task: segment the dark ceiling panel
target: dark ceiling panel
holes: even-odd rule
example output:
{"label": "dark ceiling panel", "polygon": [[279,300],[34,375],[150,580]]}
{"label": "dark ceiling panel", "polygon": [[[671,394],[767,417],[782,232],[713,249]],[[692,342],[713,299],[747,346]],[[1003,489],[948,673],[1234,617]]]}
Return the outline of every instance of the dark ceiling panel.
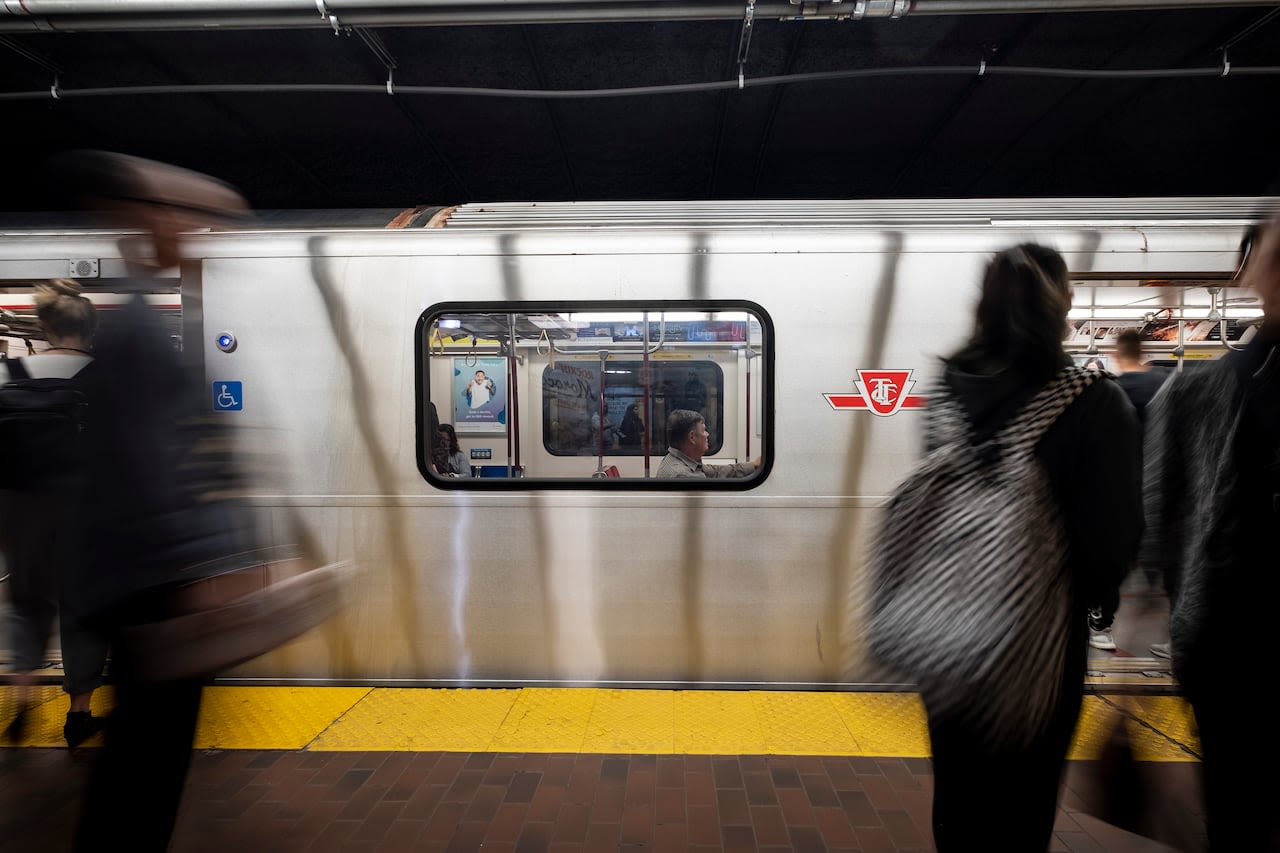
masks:
{"label": "dark ceiling panel", "polygon": [[[0,100],[0,154],[9,162],[36,164],[54,150],[98,146],[153,157],[217,174],[239,186],[258,207],[389,207],[488,200],[1240,193],[1263,191],[1279,139],[1280,77],[1115,82],[978,76],[888,77],[643,97],[566,100],[363,94],[275,93]],[[61,87],[230,83],[307,83],[384,85],[389,57],[397,86],[432,85],[535,89],[589,89],[731,80],[737,76],[738,22],[716,22],[383,29],[366,33],[388,53],[380,58],[357,32],[335,36],[328,30],[30,34],[0,39],[0,91],[47,91],[57,65]],[[1103,14],[951,16],[835,22],[756,21],[745,71],[747,79],[792,73],[918,65],[1048,65],[1087,68],[1212,66],[1227,41],[1235,64],[1273,65],[1280,54],[1280,14],[1256,8]],[[38,168],[25,168],[0,185],[0,210],[52,206]]]}

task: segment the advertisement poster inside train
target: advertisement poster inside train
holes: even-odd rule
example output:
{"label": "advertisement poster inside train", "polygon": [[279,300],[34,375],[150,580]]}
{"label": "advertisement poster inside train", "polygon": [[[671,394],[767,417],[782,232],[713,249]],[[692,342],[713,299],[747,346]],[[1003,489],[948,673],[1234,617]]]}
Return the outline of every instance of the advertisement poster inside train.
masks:
{"label": "advertisement poster inside train", "polygon": [[470,358],[453,358],[453,416],[455,430],[460,433],[500,433],[506,430],[506,360],[502,358]]}

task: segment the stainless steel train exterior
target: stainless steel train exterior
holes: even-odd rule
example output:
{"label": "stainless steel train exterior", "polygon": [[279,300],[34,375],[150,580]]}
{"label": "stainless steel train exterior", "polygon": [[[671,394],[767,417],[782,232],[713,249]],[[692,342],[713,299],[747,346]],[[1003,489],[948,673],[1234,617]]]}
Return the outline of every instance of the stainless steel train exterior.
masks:
{"label": "stainless steel train exterior", "polygon": [[[202,360],[212,405],[233,381],[241,404],[226,412],[257,475],[253,499],[274,542],[295,538],[300,524],[330,558],[352,559],[359,569],[345,612],[329,626],[230,674],[245,678],[456,684],[868,685],[876,675],[861,663],[856,605],[862,555],[884,497],[918,457],[919,410],[873,413],[865,370],[909,370],[918,395],[938,373],[939,359],[967,335],[981,271],[994,250],[1031,239],[1062,251],[1077,284],[1076,317],[1103,304],[1125,305],[1137,323],[1178,294],[1166,317],[1206,316],[1208,287],[1231,276],[1243,227],[1268,203],[1260,198],[1024,201],[463,206],[443,228],[255,231],[190,235],[188,263],[157,282],[157,301],[180,305],[184,348]],[[423,474],[425,400],[429,395],[446,422],[455,410],[450,376],[492,343],[442,340],[435,321],[467,312],[562,318],[573,312],[661,317],[709,310],[751,313],[749,340],[692,348],[672,340],[653,348],[653,358],[711,360],[723,371],[723,443],[716,460],[764,459],[760,476],[718,489],[647,480],[641,455],[554,455],[547,450],[542,378],[553,358],[595,369],[599,350],[638,353],[637,343],[519,337],[502,355],[515,356],[511,421],[519,421],[522,478],[434,481]],[[107,293],[125,272],[115,233],[10,231],[0,236],[0,278],[13,300],[25,281],[74,273],[79,259],[90,292]],[[463,433],[463,451],[488,448],[496,465],[507,464],[508,432]],[[1187,287],[1137,290],[1151,280],[1195,282]],[[621,477],[592,478],[600,463],[618,466]]]}

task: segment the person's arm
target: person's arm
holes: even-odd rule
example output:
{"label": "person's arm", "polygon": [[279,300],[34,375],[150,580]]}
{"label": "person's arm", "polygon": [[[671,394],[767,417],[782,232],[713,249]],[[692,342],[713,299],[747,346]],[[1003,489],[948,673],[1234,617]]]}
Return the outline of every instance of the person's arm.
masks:
{"label": "person's arm", "polygon": [[739,478],[751,476],[759,469],[759,458],[754,463],[736,463],[724,465],[702,465],[707,477],[714,479]]}

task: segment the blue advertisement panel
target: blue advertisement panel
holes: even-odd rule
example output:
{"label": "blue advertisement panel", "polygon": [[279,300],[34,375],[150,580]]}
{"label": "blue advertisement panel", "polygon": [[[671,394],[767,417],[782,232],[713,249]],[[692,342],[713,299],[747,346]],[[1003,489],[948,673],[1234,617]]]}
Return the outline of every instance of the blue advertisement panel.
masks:
{"label": "blue advertisement panel", "polygon": [[454,427],[458,433],[501,433],[506,431],[506,359],[500,358],[453,358],[453,383],[452,390]]}

